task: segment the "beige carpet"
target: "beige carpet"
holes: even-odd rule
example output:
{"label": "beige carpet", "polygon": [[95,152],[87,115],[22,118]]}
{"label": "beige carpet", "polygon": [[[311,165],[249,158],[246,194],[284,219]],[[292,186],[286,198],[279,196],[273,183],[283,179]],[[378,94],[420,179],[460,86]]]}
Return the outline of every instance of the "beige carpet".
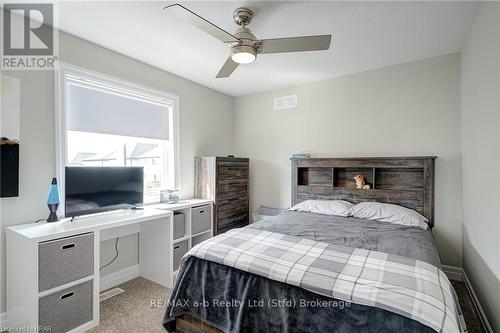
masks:
{"label": "beige carpet", "polygon": [[147,333],[166,332],[161,325],[165,309],[165,305],[169,295],[170,290],[146,279],[139,277],[123,284],[118,287],[126,291],[119,295],[115,296],[100,303],[100,325],[88,332],[121,332],[138,332]]}
{"label": "beige carpet", "polygon": [[[164,314],[165,304],[169,294],[170,290],[141,277],[118,286],[126,292],[101,302],[100,325],[89,332],[129,332],[146,333],[167,332],[161,327],[161,322]],[[475,310],[464,283],[457,281],[451,281],[457,293],[464,316],[470,333],[485,333],[479,317]]]}

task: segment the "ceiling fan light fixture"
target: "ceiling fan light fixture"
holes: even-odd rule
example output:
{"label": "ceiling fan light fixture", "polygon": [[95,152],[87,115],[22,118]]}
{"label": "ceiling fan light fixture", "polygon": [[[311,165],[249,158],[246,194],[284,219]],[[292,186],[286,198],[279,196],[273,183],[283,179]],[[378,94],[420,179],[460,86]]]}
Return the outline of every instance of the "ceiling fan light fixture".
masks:
{"label": "ceiling fan light fixture", "polygon": [[215,78],[227,78],[237,69],[240,64],[249,64],[255,61],[258,54],[268,54],[290,52],[321,51],[329,49],[332,37],[331,35],[322,35],[291,37],[268,39],[258,39],[247,26],[251,23],[254,13],[251,9],[244,7],[237,8],[233,13],[233,18],[235,23],[240,26],[233,34],[229,33],[201,16],[180,4],[176,3],[163,7],[174,14],[180,19],[198,28],[226,44],[231,45],[230,54],[222,67],[217,74]]}
{"label": "ceiling fan light fixture", "polygon": [[239,64],[249,64],[255,61],[256,59],[256,52],[255,48],[252,47],[247,45],[239,45],[237,46],[233,46],[231,49],[231,59],[235,62]]}

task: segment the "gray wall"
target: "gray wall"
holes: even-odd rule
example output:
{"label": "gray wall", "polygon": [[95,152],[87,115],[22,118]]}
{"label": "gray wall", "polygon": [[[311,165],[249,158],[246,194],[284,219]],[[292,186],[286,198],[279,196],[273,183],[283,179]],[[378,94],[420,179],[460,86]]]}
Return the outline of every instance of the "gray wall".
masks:
{"label": "gray wall", "polygon": [[[234,152],[233,141],[233,98],[200,85],[64,33],[60,33],[60,59],[64,62],[174,94],[180,95],[180,162],[182,197],[192,197],[194,190],[194,155],[226,155]],[[33,222],[38,219],[47,217],[47,208],[45,204],[49,182],[55,174],[55,145],[54,110],[55,106],[54,73],[47,71],[8,71],[3,74],[21,79],[20,141],[20,196],[16,198],[2,198],[0,202],[2,226]],[[119,240],[122,253],[113,265],[105,269],[104,275],[137,263],[137,236],[133,235]],[[5,281],[4,277],[5,261],[4,231],[2,227],[1,243],[0,288],[0,312],[5,311]],[[100,261],[106,262],[114,256],[113,239],[104,243]]]}
{"label": "gray wall", "polygon": [[500,170],[500,82],[500,3],[484,2],[480,7],[462,53],[462,138],[463,182],[463,239],[464,269],[486,313],[494,332],[500,332]]}
{"label": "gray wall", "polygon": [[[436,212],[434,233],[442,259],[445,264],[462,266],[461,227],[461,171],[460,146],[460,54],[444,56],[336,78],[274,91],[236,98],[235,106],[235,142],[237,155],[250,157],[250,199],[253,210],[260,205],[286,207],[290,205],[290,155],[295,152],[308,152],[317,157],[342,156],[365,156],[437,155],[436,168]],[[298,94],[298,107],[293,109],[273,111],[273,97]]]}

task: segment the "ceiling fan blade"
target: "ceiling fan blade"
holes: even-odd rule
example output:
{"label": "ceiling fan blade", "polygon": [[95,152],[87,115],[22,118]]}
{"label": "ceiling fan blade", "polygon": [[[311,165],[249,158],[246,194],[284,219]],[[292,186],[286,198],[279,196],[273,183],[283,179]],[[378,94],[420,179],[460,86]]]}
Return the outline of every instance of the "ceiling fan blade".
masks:
{"label": "ceiling fan blade", "polygon": [[235,62],[230,58],[232,57],[228,57],[228,58],[220,70],[216,77],[217,78],[226,78],[230,76],[233,72],[239,65],[239,64]]}
{"label": "ceiling fan blade", "polygon": [[175,4],[164,7],[164,9],[167,9],[175,15],[179,19],[189,23],[194,26],[223,42],[241,42],[238,38],[219,27],[197,14],[183,6],[179,4]]}
{"label": "ceiling fan blade", "polygon": [[316,36],[310,36],[296,37],[286,38],[270,39],[266,39],[259,41],[262,47],[260,53],[265,54],[273,53],[292,52],[314,51],[321,50],[325,50],[329,49],[331,41],[332,35],[318,35]]}

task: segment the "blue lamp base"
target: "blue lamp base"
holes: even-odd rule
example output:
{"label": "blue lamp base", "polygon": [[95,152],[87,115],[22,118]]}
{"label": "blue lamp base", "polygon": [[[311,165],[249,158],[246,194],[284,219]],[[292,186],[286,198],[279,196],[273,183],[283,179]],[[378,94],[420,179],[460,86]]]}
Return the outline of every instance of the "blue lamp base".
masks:
{"label": "blue lamp base", "polygon": [[59,205],[60,204],[50,204],[46,205],[48,206],[50,213],[47,219],[47,222],[55,222],[59,221],[59,219],[57,215],[57,209]]}

